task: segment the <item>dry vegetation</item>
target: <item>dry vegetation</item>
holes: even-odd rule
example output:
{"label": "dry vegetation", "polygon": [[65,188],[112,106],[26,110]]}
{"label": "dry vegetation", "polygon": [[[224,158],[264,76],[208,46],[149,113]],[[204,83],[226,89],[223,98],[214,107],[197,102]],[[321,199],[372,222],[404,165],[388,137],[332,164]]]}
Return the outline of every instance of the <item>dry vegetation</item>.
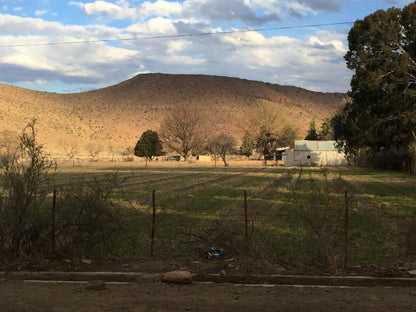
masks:
{"label": "dry vegetation", "polygon": [[305,133],[312,119],[321,120],[330,116],[340,108],[345,95],[337,93],[321,93],[308,91],[303,89],[232,78],[212,76],[191,75],[142,74],[116,85],[98,90],[73,94],[60,94],[34,91],[0,84],[0,131],[7,130],[19,133],[29,120],[36,117],[40,142],[46,143],[45,148],[55,155],[68,155],[72,153],[90,155],[95,153],[116,154],[127,147],[133,147],[143,131],[150,129],[158,131],[161,120],[178,105],[183,104],[197,107],[205,117],[210,133],[224,131],[233,134],[239,142],[248,126],[247,120],[257,106],[263,104],[273,105],[278,110],[283,122],[295,125],[301,137]]}

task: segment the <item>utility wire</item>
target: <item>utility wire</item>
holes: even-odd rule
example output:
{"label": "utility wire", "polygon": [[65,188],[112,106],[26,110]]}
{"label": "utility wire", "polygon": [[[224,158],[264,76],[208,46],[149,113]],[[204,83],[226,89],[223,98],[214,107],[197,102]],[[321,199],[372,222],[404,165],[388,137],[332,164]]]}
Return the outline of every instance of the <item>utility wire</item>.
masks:
{"label": "utility wire", "polygon": [[0,48],[11,47],[38,46],[61,45],[77,44],[94,43],[106,42],[121,41],[147,40],[158,39],[168,39],[188,37],[197,37],[217,35],[240,33],[269,31],[278,30],[297,29],[317,27],[333,26],[342,25],[347,25],[354,24],[354,22],[339,22],[335,23],[331,23],[315,24],[295,26],[285,26],[279,27],[261,28],[251,29],[235,30],[225,31],[185,34],[169,35],[149,36],[126,38],[98,39],[94,40],[68,41],[53,42],[35,43],[13,44],[4,45],[0,45]]}

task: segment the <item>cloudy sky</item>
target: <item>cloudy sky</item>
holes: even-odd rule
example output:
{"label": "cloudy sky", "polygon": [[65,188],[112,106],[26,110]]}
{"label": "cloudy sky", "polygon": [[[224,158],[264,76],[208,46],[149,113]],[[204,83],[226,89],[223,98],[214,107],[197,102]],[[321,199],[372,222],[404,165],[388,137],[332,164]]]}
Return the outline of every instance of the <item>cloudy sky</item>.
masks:
{"label": "cloudy sky", "polygon": [[401,8],[413,1],[406,0],[145,0],[68,1],[38,0],[0,0],[0,82],[32,89],[62,93],[86,91],[112,85],[128,79],[140,73],[164,73],[221,75],[288,85],[293,85],[317,91],[332,92],[347,92],[352,73],[345,66],[343,57],[347,50],[347,34],[353,22],[379,9],[386,9],[393,6]]}

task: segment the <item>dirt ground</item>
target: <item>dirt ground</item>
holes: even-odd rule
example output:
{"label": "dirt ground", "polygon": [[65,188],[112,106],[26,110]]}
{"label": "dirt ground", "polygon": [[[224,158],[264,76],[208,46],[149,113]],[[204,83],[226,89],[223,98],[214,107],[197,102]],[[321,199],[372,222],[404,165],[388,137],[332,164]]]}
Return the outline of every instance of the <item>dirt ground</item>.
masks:
{"label": "dirt ground", "polygon": [[107,284],[103,290],[90,290],[85,283],[68,284],[13,281],[2,281],[0,285],[0,293],[1,311],[14,312],[22,312],[51,311],[55,312],[82,311],[94,312],[99,311],[236,311],[383,311],[416,311],[416,288],[391,288],[379,287],[357,288],[336,288],[268,286],[246,286],[230,284],[206,284],[194,283],[190,285],[182,285],[164,284],[157,282],[142,284],[138,283],[124,284]]}

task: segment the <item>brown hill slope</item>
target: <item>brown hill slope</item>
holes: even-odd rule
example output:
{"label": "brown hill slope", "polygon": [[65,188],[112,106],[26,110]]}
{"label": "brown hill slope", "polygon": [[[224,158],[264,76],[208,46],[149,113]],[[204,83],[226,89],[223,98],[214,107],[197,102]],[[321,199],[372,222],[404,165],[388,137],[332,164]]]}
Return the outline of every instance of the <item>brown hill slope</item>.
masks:
{"label": "brown hill slope", "polygon": [[255,107],[263,103],[268,103],[275,106],[284,121],[292,124],[298,128],[300,137],[303,137],[312,119],[319,121],[330,116],[341,107],[345,94],[312,92],[300,88],[283,86],[234,78],[198,75],[143,74],[116,85],[97,90],[72,94],[60,94],[34,91],[0,84],[0,131],[7,130],[19,132],[32,118],[36,118],[39,139],[52,154],[63,156],[70,147],[75,147],[79,154],[89,154],[94,147],[102,152],[118,151],[129,146],[133,147],[143,131],[148,129],[159,130],[160,121],[177,105],[183,103],[197,107],[205,114],[212,133],[226,130],[231,132],[239,141],[247,127],[246,119],[252,114]]}

